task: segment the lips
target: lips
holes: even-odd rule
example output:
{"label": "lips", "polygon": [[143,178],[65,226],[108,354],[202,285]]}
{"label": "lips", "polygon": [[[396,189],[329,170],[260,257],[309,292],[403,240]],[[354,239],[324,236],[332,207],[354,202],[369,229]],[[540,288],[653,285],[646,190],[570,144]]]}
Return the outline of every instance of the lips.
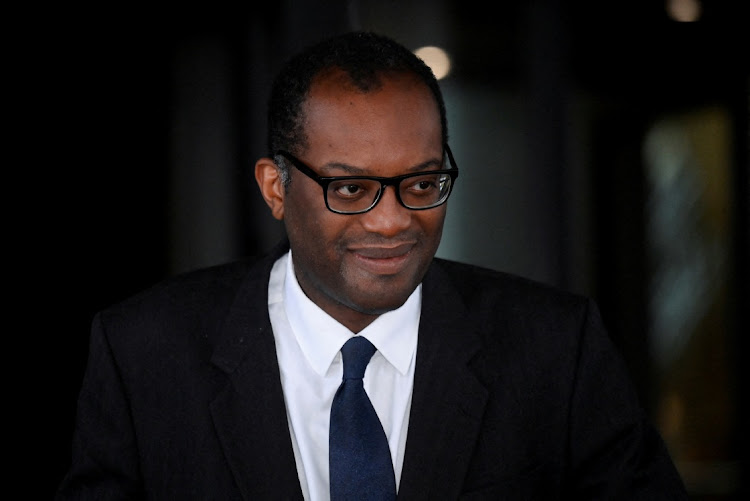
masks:
{"label": "lips", "polygon": [[373,259],[387,259],[401,257],[408,253],[414,245],[413,243],[405,243],[394,246],[371,246],[355,248],[351,249],[354,253],[366,258]]}
{"label": "lips", "polygon": [[360,267],[373,274],[380,275],[390,275],[397,274],[405,268],[411,251],[415,244],[413,243],[405,243],[392,246],[371,246],[349,248]]}

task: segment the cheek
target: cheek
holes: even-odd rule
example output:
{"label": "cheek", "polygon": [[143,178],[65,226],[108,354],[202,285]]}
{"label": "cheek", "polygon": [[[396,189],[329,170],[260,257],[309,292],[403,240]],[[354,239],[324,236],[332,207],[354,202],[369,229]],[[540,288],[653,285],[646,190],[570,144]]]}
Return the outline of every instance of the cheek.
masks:
{"label": "cheek", "polygon": [[297,243],[304,244],[308,239],[304,238],[306,233],[309,238],[321,234],[323,217],[322,211],[327,211],[322,200],[318,200],[315,195],[320,193],[301,185],[303,180],[292,177],[291,185],[287,189],[284,200],[284,221],[290,240],[294,237]]}
{"label": "cheek", "polygon": [[328,264],[335,255],[344,230],[344,226],[341,221],[337,220],[337,216],[324,207],[316,207],[313,200],[305,200],[287,199],[285,206],[285,225],[292,248],[297,249],[298,253],[303,253],[307,255],[306,259],[324,265]]}
{"label": "cheek", "polygon": [[418,220],[423,232],[427,239],[433,241],[435,246],[440,241],[442,233],[446,212],[445,205],[432,210],[423,211]]}

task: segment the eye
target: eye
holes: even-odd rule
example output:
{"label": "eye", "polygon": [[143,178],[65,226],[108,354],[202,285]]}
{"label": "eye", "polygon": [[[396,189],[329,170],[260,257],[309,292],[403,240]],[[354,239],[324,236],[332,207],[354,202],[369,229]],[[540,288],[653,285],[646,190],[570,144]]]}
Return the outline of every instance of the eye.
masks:
{"label": "eye", "polygon": [[355,181],[349,180],[344,180],[329,184],[329,193],[337,198],[350,200],[359,198],[365,195],[372,188],[366,180],[359,180]]}
{"label": "eye", "polygon": [[403,189],[414,194],[424,194],[424,192],[428,192],[437,189],[442,180],[440,175],[426,175],[415,177],[406,181]]}
{"label": "eye", "polygon": [[414,189],[418,190],[427,190],[432,188],[435,186],[433,181],[431,180],[421,180],[414,184]]}
{"label": "eye", "polygon": [[361,190],[361,187],[357,185],[353,184],[348,184],[350,185],[345,185],[338,188],[337,190],[340,194],[345,195],[353,195],[357,193],[357,192]]}

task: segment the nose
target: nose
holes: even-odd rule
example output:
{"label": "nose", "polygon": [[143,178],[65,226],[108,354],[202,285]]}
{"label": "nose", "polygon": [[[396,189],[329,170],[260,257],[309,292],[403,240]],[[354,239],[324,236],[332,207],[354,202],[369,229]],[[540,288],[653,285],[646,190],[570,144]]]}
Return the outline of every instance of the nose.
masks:
{"label": "nose", "polygon": [[366,230],[373,233],[377,233],[386,237],[392,237],[397,235],[407,229],[411,225],[412,211],[401,205],[396,196],[395,187],[391,186],[387,186],[384,190],[381,198],[373,209],[361,215],[361,223]]}

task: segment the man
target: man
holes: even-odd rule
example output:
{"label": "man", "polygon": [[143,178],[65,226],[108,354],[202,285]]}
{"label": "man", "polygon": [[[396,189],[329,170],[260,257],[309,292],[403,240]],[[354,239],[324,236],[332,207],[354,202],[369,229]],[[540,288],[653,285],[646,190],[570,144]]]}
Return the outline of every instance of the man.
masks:
{"label": "man", "polygon": [[[233,263],[171,279],[97,315],[93,323],[89,364],[80,396],[71,470],[60,488],[58,499],[366,499],[383,488],[377,499],[519,499],[686,499],[685,491],[662,441],[641,411],[623,365],[606,336],[594,305],[588,300],[513,276],[434,258],[441,237],[447,198],[459,174],[448,145],[444,105],[438,85],[428,68],[405,48],[386,38],[367,33],[350,33],[327,40],[292,59],[275,80],[269,106],[269,156],[256,162],[256,180],[273,216],[284,221],[289,239],[263,260]],[[360,411],[339,411],[339,394],[355,391],[349,380],[359,381],[359,402],[371,410],[374,450],[360,451],[372,439],[346,435],[343,420]],[[347,376],[350,339],[368,346],[364,376]]]}

